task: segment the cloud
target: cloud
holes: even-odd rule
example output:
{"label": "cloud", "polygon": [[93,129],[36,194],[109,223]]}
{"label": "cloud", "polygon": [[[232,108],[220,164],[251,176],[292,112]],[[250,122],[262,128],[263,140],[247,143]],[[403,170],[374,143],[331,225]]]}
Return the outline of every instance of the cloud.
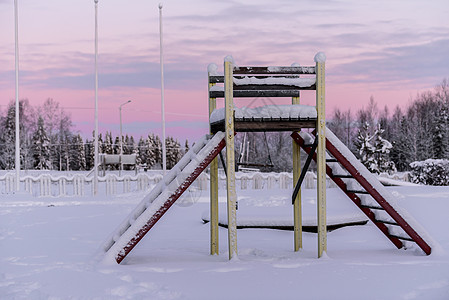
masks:
{"label": "cloud", "polygon": [[372,84],[385,83],[386,87],[390,88],[400,82],[409,82],[414,84],[418,87],[422,87],[435,85],[444,78],[449,76],[449,71],[447,67],[449,64],[449,58],[447,54],[447,49],[449,49],[449,39],[443,39],[419,44],[389,47],[385,47],[381,52],[371,53],[365,53],[358,56],[361,58],[352,62],[336,66],[332,71],[332,80],[335,82],[371,83]]}

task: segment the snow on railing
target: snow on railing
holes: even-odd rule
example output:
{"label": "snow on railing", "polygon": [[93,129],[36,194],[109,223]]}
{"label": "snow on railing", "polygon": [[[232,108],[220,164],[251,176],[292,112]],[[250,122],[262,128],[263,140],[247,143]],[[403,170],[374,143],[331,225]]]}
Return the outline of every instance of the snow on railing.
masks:
{"label": "snow on railing", "polygon": [[[55,197],[88,196],[93,195],[93,177],[84,174],[58,175],[56,171],[49,174],[26,175],[20,178],[21,190],[34,196],[39,197]],[[130,175],[117,176],[116,174],[109,174],[99,178],[99,193],[109,195],[141,191],[147,190],[157,184],[164,177],[160,174],[156,173],[140,173],[134,176]],[[283,172],[279,173],[268,173],[254,172],[250,173],[236,172],[236,182],[237,188],[241,190],[252,189],[293,189],[293,178],[292,173]],[[0,175],[0,194],[11,194],[15,192],[15,174],[11,173]],[[194,185],[197,190],[209,190],[209,174],[203,173],[195,180]],[[307,189],[312,189],[316,188],[316,174],[307,171],[302,188]],[[219,174],[219,189],[226,189],[226,178],[225,174]],[[328,180],[327,184],[330,188],[335,187],[332,181]]]}

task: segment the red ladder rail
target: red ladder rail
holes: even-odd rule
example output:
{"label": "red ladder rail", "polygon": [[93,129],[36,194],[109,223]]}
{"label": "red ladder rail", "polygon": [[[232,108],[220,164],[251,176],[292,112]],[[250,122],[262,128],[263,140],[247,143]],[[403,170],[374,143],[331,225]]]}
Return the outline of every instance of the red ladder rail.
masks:
{"label": "red ladder rail", "polygon": [[[406,221],[388,202],[368,181],[332,143],[326,137],[326,149],[349,174],[353,177],[380,206],[410,237],[428,256],[431,252],[431,247],[424,240]],[[390,233],[388,227],[382,222],[374,217],[376,216],[370,207],[363,206],[361,200],[354,191],[349,190],[345,182],[334,174],[330,166],[326,162],[326,173],[347,196],[352,200],[355,205],[359,207],[362,211],[398,249],[399,249],[405,246],[398,236]],[[298,132],[293,132],[291,135],[294,140],[306,153],[310,154],[310,147],[307,147],[304,140]],[[316,162],[316,155],[314,154],[313,158]]]}
{"label": "red ladder rail", "polygon": [[123,260],[139,242],[176,201],[189,187],[194,181],[211,162],[221,151],[226,145],[225,139],[222,139],[220,142],[209,154],[194,170],[178,187],[167,199],[164,203],[135,235],[126,245],[115,257],[117,263],[120,264]]}

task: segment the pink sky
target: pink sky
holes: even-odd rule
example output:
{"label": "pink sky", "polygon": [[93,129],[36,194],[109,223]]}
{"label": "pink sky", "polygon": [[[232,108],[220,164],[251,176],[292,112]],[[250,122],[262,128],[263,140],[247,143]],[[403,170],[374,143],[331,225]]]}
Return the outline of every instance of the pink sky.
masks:
{"label": "pink sky", "polygon": [[[332,1],[299,1],[295,0],[273,1],[229,1],[201,0],[187,1],[164,1],[165,82],[167,133],[183,141],[187,138],[192,141],[207,131],[207,65],[213,61],[221,67],[225,56],[231,53],[238,65],[289,65],[295,61],[303,65],[314,65],[313,58],[317,51],[326,52],[326,97],[328,115],[337,107],[354,112],[364,106],[372,95],[380,107],[387,105],[392,109],[397,105],[404,107],[419,92],[432,88],[449,76],[449,4],[448,0],[422,1]],[[39,105],[50,97],[59,102],[72,117],[77,129],[88,137],[94,128],[94,0],[41,1],[19,0],[20,64],[20,98],[28,98],[33,105]],[[99,115],[100,131],[119,131],[119,105],[131,99],[131,103],[123,107],[123,131],[137,136],[161,132],[160,94],[158,1],[138,0],[130,2],[114,0],[99,0]],[[14,99],[14,0],[0,0],[0,108],[3,112],[7,104]],[[304,92],[304,104],[314,104],[313,92]]]}

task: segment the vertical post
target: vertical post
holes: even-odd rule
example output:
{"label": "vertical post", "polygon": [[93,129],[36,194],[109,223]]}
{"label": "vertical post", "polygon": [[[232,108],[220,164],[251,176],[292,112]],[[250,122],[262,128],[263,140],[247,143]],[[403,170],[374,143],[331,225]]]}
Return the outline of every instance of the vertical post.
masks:
{"label": "vertical post", "polygon": [[[211,255],[219,255],[218,220],[218,159],[214,158],[210,165],[210,244],[210,251]],[[210,92],[210,88],[216,84],[214,83],[210,83],[209,76],[216,73],[217,65],[211,63],[208,67],[208,92]],[[209,101],[209,118],[216,106],[216,98],[210,98],[208,95]],[[211,129],[210,131],[211,135],[212,133]],[[207,94],[210,95],[210,93]]]}
{"label": "vertical post", "polygon": [[94,191],[94,195],[97,195],[98,191],[98,172],[99,156],[98,151],[99,153],[98,132],[98,63],[97,65],[98,59],[98,0],[94,0],[95,4],[95,114],[95,129],[94,160],[94,182],[93,187]]}
{"label": "vertical post", "polygon": [[325,62],[326,58],[323,52],[318,52],[314,59],[316,63],[316,98],[317,120],[316,129],[318,142],[317,153],[317,203],[318,237],[318,257],[321,257],[327,250],[327,235],[326,212],[326,159],[325,155],[326,147],[325,128],[326,130],[325,121]]}
{"label": "vertical post", "polygon": [[225,117],[226,139],[226,163],[227,185],[227,202],[228,224],[228,234],[229,260],[237,256],[237,239],[236,216],[236,206],[237,200],[235,182],[235,164],[234,141],[234,114],[233,91],[233,61],[231,56],[226,56],[224,64],[224,80],[225,102]]}
{"label": "vertical post", "polygon": [[[297,196],[293,206],[294,224],[294,251],[299,251],[302,247],[302,212],[301,193],[301,189]],[[295,185],[299,178],[301,173],[300,154],[300,148],[298,144],[294,141],[292,141],[293,169],[293,185]],[[292,97],[292,105],[300,104],[300,97]],[[292,66],[300,66],[297,64],[292,64]]]}
{"label": "vertical post", "polygon": [[159,3],[159,16],[160,38],[160,61],[161,83],[161,104],[162,126],[162,161],[163,173],[165,176],[166,172],[166,147],[165,142],[166,138],[165,131],[165,114],[164,91],[164,75],[163,52],[163,38],[162,15],[162,3]]}
{"label": "vertical post", "polygon": [[15,160],[16,178],[16,182],[15,187],[16,191],[20,191],[20,132],[19,115],[20,111],[19,102],[19,56],[18,33],[18,0],[14,0],[15,16]]}
{"label": "vertical post", "polygon": [[119,175],[120,176],[123,169],[123,164],[122,160],[123,152],[123,143],[122,124],[122,107],[127,104],[131,102],[131,100],[128,100],[128,101],[124,103],[119,106],[120,124],[120,139],[119,143],[120,147],[119,164],[120,164]]}
{"label": "vertical post", "polygon": [[120,165],[119,172],[119,176],[121,176],[121,173],[123,169],[122,159],[123,151],[123,143],[122,126],[122,105],[119,106],[120,124],[120,148],[119,161]]}

